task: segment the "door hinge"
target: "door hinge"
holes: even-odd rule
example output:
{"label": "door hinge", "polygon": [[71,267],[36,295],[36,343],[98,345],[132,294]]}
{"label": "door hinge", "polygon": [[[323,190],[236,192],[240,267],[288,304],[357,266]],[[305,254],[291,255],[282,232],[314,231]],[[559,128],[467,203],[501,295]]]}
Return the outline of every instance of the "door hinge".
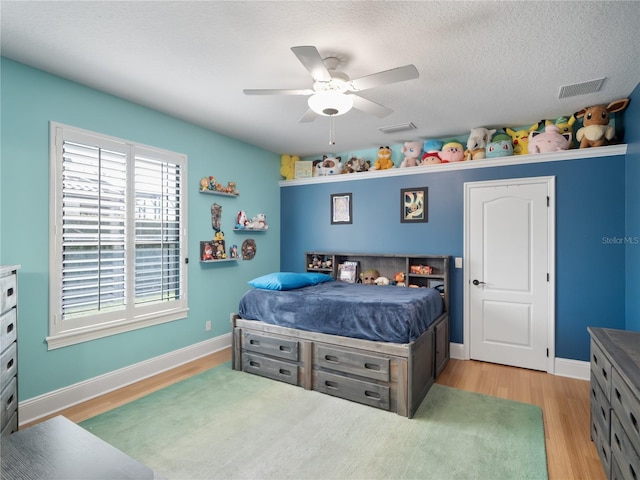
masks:
{"label": "door hinge", "polygon": [[188,256],[186,259],[185,257],[185,264],[188,264],[189,262]]}
{"label": "door hinge", "polygon": [[547,347],[546,352],[546,356],[548,359],[549,355],[549,350]]}
{"label": "door hinge", "polygon": [[551,274],[547,273],[547,282],[551,281],[550,280],[550,275]]}
{"label": "door hinge", "polygon": [[547,196],[547,207],[551,206],[550,205],[550,198],[551,197]]}

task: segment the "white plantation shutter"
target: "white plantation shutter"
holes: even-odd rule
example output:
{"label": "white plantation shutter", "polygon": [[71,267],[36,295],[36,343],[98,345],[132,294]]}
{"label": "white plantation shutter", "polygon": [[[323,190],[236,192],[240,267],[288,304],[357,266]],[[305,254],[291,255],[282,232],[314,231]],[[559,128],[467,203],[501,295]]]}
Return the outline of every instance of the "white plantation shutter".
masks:
{"label": "white plantation shutter", "polygon": [[185,317],[187,309],[186,294],[186,193],[183,198],[183,181],[186,177],[186,158],[182,155],[132,143],[52,123],[51,213],[50,270],[50,323],[49,348],[54,348],[150,325]]}

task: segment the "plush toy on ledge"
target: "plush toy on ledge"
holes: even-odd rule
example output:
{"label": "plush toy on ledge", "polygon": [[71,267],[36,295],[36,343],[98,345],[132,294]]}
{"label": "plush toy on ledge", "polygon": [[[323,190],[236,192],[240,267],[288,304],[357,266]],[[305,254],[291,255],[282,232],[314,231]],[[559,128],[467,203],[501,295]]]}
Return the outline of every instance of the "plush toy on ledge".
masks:
{"label": "plush toy on ledge", "polygon": [[401,149],[401,153],[403,153],[405,157],[401,164],[400,163],[400,168],[410,167],[414,167],[420,165],[422,151],[423,141],[412,141],[410,142],[405,142]]}
{"label": "plush toy on ledge", "polygon": [[294,156],[285,154],[281,156],[281,168],[280,173],[286,180],[290,180],[295,178],[295,162],[300,160],[299,156]]}
{"label": "plush toy on ledge", "polygon": [[615,130],[613,126],[609,125],[610,118],[610,114],[621,111],[626,108],[629,103],[630,99],[621,99],[610,103],[609,105],[597,105],[585,108],[574,114],[578,118],[584,118],[583,125],[585,125],[576,132],[576,138],[580,143],[578,148],[583,148],[596,147],[608,145],[615,135]]}
{"label": "plush toy on ledge", "polygon": [[529,133],[538,129],[539,123],[537,123],[526,129],[522,129],[515,131],[509,128],[506,128],[506,133],[511,137],[513,149],[513,155],[524,155],[528,154],[528,149]]}
{"label": "plush toy on ledge", "polygon": [[421,165],[424,166],[434,165],[441,164],[442,162],[438,151],[431,151],[429,152],[425,152],[422,156]]}
{"label": "plush toy on ledge", "polygon": [[471,129],[467,144],[467,148],[464,152],[464,156],[465,160],[473,160],[486,158],[486,151],[485,151],[487,144],[491,141],[492,137],[496,132],[496,129],[488,129],[480,127]]}
{"label": "plush toy on ledge", "polygon": [[545,132],[532,131],[529,135],[528,150],[530,154],[547,153],[565,150],[570,148],[572,137],[572,133],[567,133],[561,134],[558,127],[555,125],[549,125],[545,127]]}
{"label": "plush toy on ledge", "polygon": [[378,151],[377,159],[374,165],[375,166],[370,169],[375,170],[382,170],[387,169],[394,168],[394,164],[391,158],[391,150],[389,146],[381,146]]}
{"label": "plush toy on ledge", "polygon": [[371,166],[371,162],[355,156],[351,156],[345,164],[344,168],[343,173],[354,173],[365,172],[369,170]]}
{"label": "plush toy on ledge", "polygon": [[342,173],[342,165],[340,156],[336,157],[330,157],[326,155],[323,155],[323,159],[316,167],[316,171],[318,176],[324,176],[340,174]]}
{"label": "plush toy on ledge", "polygon": [[453,140],[448,142],[443,145],[442,150],[439,155],[443,163],[457,162],[464,161],[464,150],[462,144],[456,140]]}
{"label": "plush toy on ledge", "polygon": [[502,131],[493,136],[493,138],[487,143],[486,150],[486,158],[493,158],[513,155],[513,150],[512,139],[509,135]]}

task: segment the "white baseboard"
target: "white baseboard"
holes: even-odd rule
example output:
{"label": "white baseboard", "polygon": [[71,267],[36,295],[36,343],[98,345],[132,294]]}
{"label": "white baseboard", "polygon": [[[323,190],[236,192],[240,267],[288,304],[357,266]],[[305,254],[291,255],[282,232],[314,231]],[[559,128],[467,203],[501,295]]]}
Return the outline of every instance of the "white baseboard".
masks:
{"label": "white baseboard", "polygon": [[[554,375],[590,381],[590,363],[585,361],[581,361],[569,359],[555,358]],[[460,360],[467,360],[464,356],[464,344],[450,343],[450,358]]]}
{"label": "white baseboard", "polygon": [[20,402],[19,407],[19,415],[20,425],[27,424],[75,405],[150,377],[231,346],[231,332],[217,337],[117,370]]}

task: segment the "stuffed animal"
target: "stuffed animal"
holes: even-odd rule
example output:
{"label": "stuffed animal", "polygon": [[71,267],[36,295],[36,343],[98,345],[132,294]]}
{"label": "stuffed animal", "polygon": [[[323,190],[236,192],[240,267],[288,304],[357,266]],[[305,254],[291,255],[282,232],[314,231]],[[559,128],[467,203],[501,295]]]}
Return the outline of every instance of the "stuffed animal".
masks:
{"label": "stuffed animal", "polygon": [[423,146],[423,152],[440,152],[444,144],[444,142],[440,140],[436,139],[429,139],[424,141]]}
{"label": "stuffed animal", "polygon": [[204,246],[201,260],[204,261],[208,261],[215,260],[213,253],[213,248],[211,244],[207,242]]}
{"label": "stuffed animal", "polygon": [[571,144],[572,134],[570,133],[560,134],[559,129],[556,125],[549,125],[545,127],[545,132],[540,132],[536,131],[530,132],[529,137],[528,150],[530,154],[546,153],[558,151],[567,150]]}
{"label": "stuffed animal", "polygon": [[471,129],[467,144],[467,148],[464,152],[464,156],[465,160],[484,159],[486,154],[485,149],[488,142],[491,141],[492,136],[496,133],[496,129],[490,129],[492,130],[480,127]]}
{"label": "stuffed animal", "polygon": [[430,151],[432,152],[426,152],[422,155],[421,164],[423,166],[434,165],[443,163],[439,155],[439,152],[435,151]]}
{"label": "stuffed animal", "polygon": [[261,213],[260,213],[253,217],[251,221],[247,223],[246,227],[247,229],[262,230],[267,230],[268,226],[266,222],[266,215]]}
{"label": "stuffed animal", "polygon": [[512,138],[504,132],[500,132],[493,136],[493,137],[488,143],[486,147],[486,158],[493,158],[505,156],[509,156],[513,155],[513,151]]}
{"label": "stuffed animal", "polygon": [[203,177],[200,181],[200,190],[208,190],[209,182],[208,177]]}
{"label": "stuffed animal", "polygon": [[386,286],[390,283],[388,278],[386,277],[382,277],[382,276],[375,279],[374,283],[379,286]]}
{"label": "stuffed animal", "polygon": [[405,274],[402,272],[397,272],[394,277],[395,282],[396,286],[402,286],[402,287],[406,286],[405,279]]}
{"label": "stuffed animal", "polygon": [[609,105],[597,105],[585,108],[574,114],[578,118],[584,118],[583,123],[584,126],[576,132],[576,138],[580,143],[578,148],[587,148],[608,145],[615,135],[615,131],[614,127],[609,125],[610,118],[610,114],[618,112],[626,108],[629,103],[630,99],[621,99],[610,103]]}
{"label": "stuffed animal", "polygon": [[237,213],[235,229],[244,229],[247,227],[246,226],[249,222],[247,215],[245,211],[240,211]]}
{"label": "stuffed animal", "polygon": [[391,149],[387,146],[381,146],[379,149],[376,162],[372,168],[374,170],[381,170],[393,168],[394,164],[391,158]]}
{"label": "stuffed animal", "polygon": [[372,269],[368,270],[364,271],[366,272],[361,273],[361,280],[363,284],[373,285],[375,284],[375,280],[380,277],[378,270]]}
{"label": "stuffed animal", "polygon": [[423,141],[412,141],[410,142],[405,142],[401,148],[401,152],[405,155],[404,159],[400,165],[400,168],[410,167],[414,167],[420,165],[422,151]]}
{"label": "stuffed animal", "polygon": [[300,160],[299,156],[294,156],[285,154],[281,156],[281,167],[280,172],[284,179],[289,180],[294,178],[295,174],[294,172],[295,166],[294,167],[295,162]]}
{"label": "stuffed animal", "polygon": [[513,151],[513,155],[523,155],[528,154],[528,149],[529,133],[538,129],[539,123],[537,123],[526,129],[522,129],[515,131],[509,128],[506,128],[506,133],[511,137],[512,141]]}
{"label": "stuffed animal", "polygon": [[464,150],[462,144],[456,140],[452,140],[444,144],[442,150],[439,155],[441,159],[442,163],[446,163],[464,161]]}
{"label": "stuffed animal", "polygon": [[342,165],[340,156],[336,157],[330,157],[326,155],[323,155],[323,160],[316,166],[317,176],[323,176],[334,175],[342,173]]}
{"label": "stuffed animal", "polygon": [[343,173],[353,173],[364,172],[369,170],[371,166],[371,162],[355,156],[353,156],[345,163]]}

